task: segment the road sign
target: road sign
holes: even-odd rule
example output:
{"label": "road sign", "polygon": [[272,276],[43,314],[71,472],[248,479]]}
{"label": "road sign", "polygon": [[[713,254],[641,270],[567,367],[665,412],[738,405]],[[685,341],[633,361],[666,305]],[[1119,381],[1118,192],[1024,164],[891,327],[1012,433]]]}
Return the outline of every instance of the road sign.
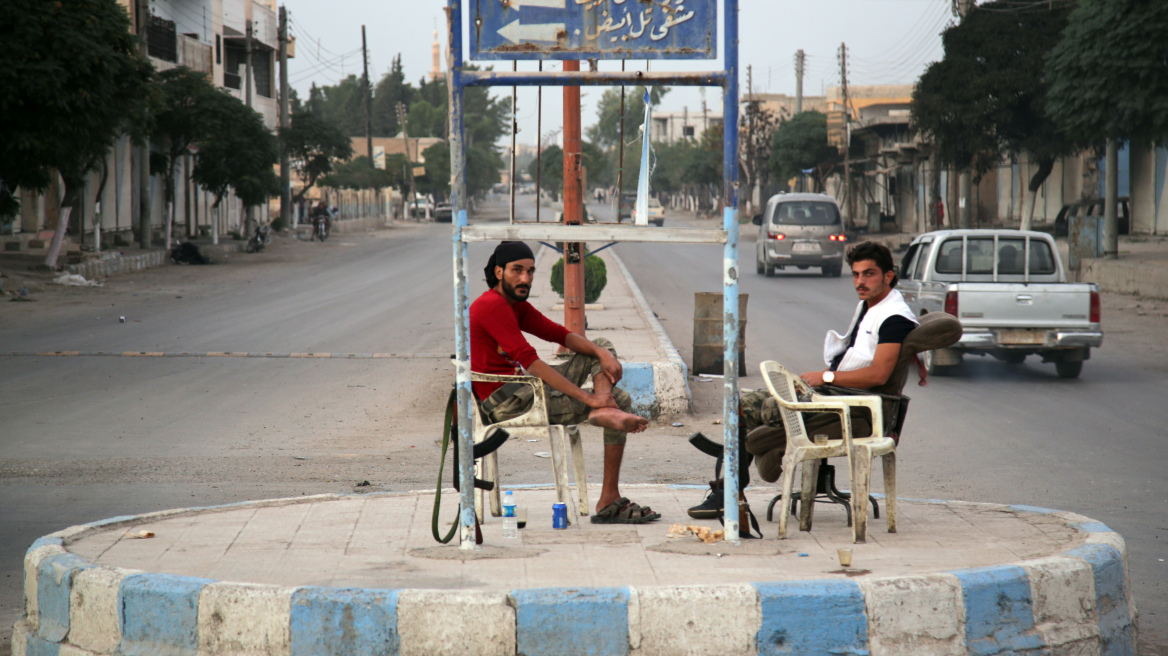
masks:
{"label": "road sign", "polygon": [[717,0],[471,0],[471,60],[555,59],[715,59],[717,55]]}

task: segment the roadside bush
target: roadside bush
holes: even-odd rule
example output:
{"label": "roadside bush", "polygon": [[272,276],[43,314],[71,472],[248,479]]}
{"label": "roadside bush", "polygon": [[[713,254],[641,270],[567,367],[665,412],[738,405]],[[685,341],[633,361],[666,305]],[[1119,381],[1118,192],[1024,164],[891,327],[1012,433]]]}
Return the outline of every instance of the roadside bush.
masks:
{"label": "roadside bush", "polygon": [[[607,283],[607,271],[605,263],[599,256],[589,255],[584,259],[585,269],[585,303],[596,303]],[[553,290],[562,298],[564,294],[564,261],[562,257],[552,266],[550,282]]]}

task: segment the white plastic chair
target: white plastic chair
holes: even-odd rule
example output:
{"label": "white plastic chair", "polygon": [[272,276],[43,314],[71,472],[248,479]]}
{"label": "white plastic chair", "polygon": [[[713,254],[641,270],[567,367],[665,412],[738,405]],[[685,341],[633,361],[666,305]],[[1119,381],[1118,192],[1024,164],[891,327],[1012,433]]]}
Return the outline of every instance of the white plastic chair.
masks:
{"label": "white plastic chair", "polygon": [[[496,428],[504,429],[513,437],[550,438],[553,470],[558,501],[567,504],[572,522],[578,522],[580,515],[589,515],[589,503],[581,437],[577,426],[554,425],[549,422],[545,386],[541,379],[529,376],[501,375],[472,372],[472,382],[520,383],[533,386],[532,406],[522,415],[496,423],[485,423],[483,414],[477,402],[474,417],[473,437],[476,444],[482,441]],[[498,518],[502,513],[497,450],[476,462],[475,477],[495,483],[494,489],[489,492],[491,513]],[[578,509],[570,500],[566,454],[569,441],[571,446],[579,504]],[[486,490],[476,489],[476,513],[481,523],[483,518]]]}
{"label": "white plastic chair", "polygon": [[[799,378],[774,361],[763,361],[759,368],[769,391],[779,404],[787,441],[783,459],[782,490],[779,537],[785,538],[793,485],[793,473],[796,465],[803,462],[801,500],[799,508],[800,530],[810,531],[811,527],[820,459],[848,456],[852,483],[851,498],[854,543],[865,543],[872,458],[882,456],[887,509],[888,532],[896,533],[895,441],[881,435],[883,423],[882,402],[880,396],[825,396],[817,394]],[[842,439],[831,440],[825,445],[817,445],[809,440],[802,416],[802,412],[832,412],[840,415]],[[866,407],[870,410],[874,436],[853,437],[850,413],[851,407]],[[799,392],[811,397],[811,402],[798,402]]]}

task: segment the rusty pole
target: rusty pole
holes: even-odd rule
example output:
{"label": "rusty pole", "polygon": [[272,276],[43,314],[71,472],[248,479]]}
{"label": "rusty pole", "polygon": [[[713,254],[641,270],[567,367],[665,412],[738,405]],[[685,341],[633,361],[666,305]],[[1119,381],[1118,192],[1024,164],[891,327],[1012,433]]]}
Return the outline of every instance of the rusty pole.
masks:
{"label": "rusty pole", "polygon": [[[564,137],[563,160],[564,191],[563,196],[563,220],[565,225],[582,223],[581,156],[581,103],[580,86],[565,86],[563,92],[563,133]],[[564,244],[564,287],[565,327],[570,331],[584,336],[585,328],[583,244],[575,242]],[[580,71],[580,65],[578,60],[564,60],[563,71]]]}

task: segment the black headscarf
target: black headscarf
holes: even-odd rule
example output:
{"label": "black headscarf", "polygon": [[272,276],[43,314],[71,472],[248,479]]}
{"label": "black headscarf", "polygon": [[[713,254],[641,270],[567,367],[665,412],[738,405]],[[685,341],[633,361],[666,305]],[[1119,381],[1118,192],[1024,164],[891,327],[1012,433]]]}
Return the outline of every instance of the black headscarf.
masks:
{"label": "black headscarf", "polygon": [[528,245],[520,241],[504,241],[499,244],[489,259],[484,271],[488,288],[493,288],[500,282],[494,272],[497,266],[505,268],[510,262],[526,259],[534,259],[534,253]]}

